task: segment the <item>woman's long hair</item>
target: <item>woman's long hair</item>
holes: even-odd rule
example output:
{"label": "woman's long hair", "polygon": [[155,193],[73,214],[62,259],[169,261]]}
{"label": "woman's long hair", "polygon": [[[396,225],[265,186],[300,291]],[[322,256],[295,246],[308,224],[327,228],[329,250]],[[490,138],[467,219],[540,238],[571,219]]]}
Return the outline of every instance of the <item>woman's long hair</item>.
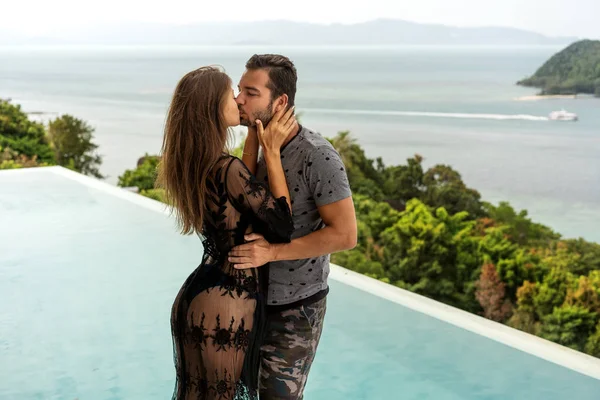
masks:
{"label": "woman's long hair", "polygon": [[211,170],[226,149],[228,133],[228,128],[223,115],[224,103],[227,95],[231,90],[231,79],[217,67],[202,67],[186,74],[177,84],[167,116],[161,153],[161,161],[158,168],[157,186],[165,190],[166,201],[173,206],[182,234],[201,233],[206,209],[207,189],[207,180],[212,179]]}

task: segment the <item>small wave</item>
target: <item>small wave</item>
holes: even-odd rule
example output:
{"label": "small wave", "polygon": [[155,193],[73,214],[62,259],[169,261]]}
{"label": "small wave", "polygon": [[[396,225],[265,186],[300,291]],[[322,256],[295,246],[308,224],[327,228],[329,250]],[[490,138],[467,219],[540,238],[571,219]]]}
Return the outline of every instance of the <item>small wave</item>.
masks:
{"label": "small wave", "polygon": [[355,110],[333,109],[317,109],[305,108],[300,110],[309,113],[334,114],[367,115],[392,116],[424,117],[441,118],[477,119],[498,120],[516,120],[539,121],[547,121],[550,120],[546,117],[522,114],[506,115],[508,114],[488,114],[466,113],[453,113],[431,112],[401,111],[369,110]]}

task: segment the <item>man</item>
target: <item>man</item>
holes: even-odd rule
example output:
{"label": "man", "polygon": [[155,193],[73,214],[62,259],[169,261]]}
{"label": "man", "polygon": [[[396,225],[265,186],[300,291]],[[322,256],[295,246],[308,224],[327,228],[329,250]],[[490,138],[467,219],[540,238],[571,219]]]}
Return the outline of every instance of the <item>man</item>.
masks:
{"label": "man", "polygon": [[[257,233],[246,236],[247,243],[231,250],[230,259],[239,268],[257,267],[269,263],[269,291],[267,297],[268,309],[266,338],[261,349],[261,369],[260,398],[264,400],[287,399],[302,399],[309,371],[317,349],[323,326],[328,289],[329,257],[332,253],[356,247],[357,231],[355,212],[345,168],[338,153],[326,139],[305,127],[298,125],[281,147],[281,158],[290,192],[295,231],[289,244],[269,244]],[[295,66],[286,56],[268,55],[255,55],[249,59],[239,85],[240,92],[237,98],[242,124],[253,128],[257,118],[266,126],[275,112],[283,108],[294,106],[297,77]],[[249,129],[244,150],[244,160],[248,160],[250,170],[255,172],[259,180],[267,181],[267,171],[263,158],[252,164],[259,146],[255,129]]]}

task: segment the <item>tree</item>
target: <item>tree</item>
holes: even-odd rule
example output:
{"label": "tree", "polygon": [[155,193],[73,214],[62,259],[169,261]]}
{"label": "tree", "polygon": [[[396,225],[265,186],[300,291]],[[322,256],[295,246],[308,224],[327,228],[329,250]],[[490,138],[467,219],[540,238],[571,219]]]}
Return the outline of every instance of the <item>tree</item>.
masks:
{"label": "tree", "polygon": [[358,194],[353,196],[356,213],[359,220],[369,227],[372,237],[377,243],[380,239],[380,235],[388,228],[394,225],[401,218],[401,213],[392,208],[388,203],[383,202],[379,202],[360,194]]}
{"label": "tree", "polygon": [[444,207],[451,215],[460,212],[468,212],[468,219],[475,219],[486,215],[479,193],[465,185],[459,173],[446,165],[436,165],[425,172],[422,165],[423,157],[417,154],[414,157],[407,159],[407,164],[387,167],[379,160],[375,174],[383,177],[382,187],[386,201],[398,210],[403,210],[408,201],[415,198],[419,199],[424,203],[434,208]]}
{"label": "tree", "polygon": [[510,315],[512,311],[512,307],[509,301],[505,297],[505,285],[500,279],[496,267],[492,264],[485,264],[482,268],[480,277],[476,284],[476,297],[483,309],[483,315],[487,318],[499,322],[505,321]]}
{"label": "tree", "polygon": [[[155,183],[157,178],[158,166],[160,160],[160,156],[154,155],[150,155],[146,153],[144,157],[140,158],[137,167],[133,170],[126,170],[122,175],[118,177],[118,186],[123,187],[136,187],[141,191],[149,191],[155,189]],[[148,192],[148,194],[152,194],[151,198],[157,198],[156,192]]]}
{"label": "tree", "polygon": [[364,151],[350,135],[350,131],[341,131],[333,138],[329,138],[328,140],[340,155],[341,159],[344,164],[351,188],[353,193],[367,196],[376,201],[383,201],[385,197],[382,190],[383,177],[376,169],[373,165],[374,161],[366,157]]}
{"label": "tree", "polygon": [[506,232],[508,227],[502,225],[498,226],[493,225],[485,229],[483,234],[478,241],[479,252],[483,255],[487,262],[498,263],[504,260],[513,258],[518,248],[518,246],[511,242],[508,238]]}
{"label": "tree", "polygon": [[471,235],[474,223],[466,220],[467,213],[460,213],[450,216],[443,207],[434,211],[417,199],[409,201],[399,220],[381,234],[381,241],[384,251],[384,265],[391,281],[400,286],[407,287],[411,290],[446,303],[469,309],[471,305],[464,299],[465,283],[481,263],[476,254],[477,242]]}
{"label": "tree", "polygon": [[567,294],[565,300],[565,304],[585,308],[600,315],[600,271],[594,271],[588,276],[580,276],[576,282],[567,290]]}
{"label": "tree", "polygon": [[386,197],[386,201],[398,210],[404,210],[407,202],[414,198],[419,199],[423,199],[423,193],[426,189],[423,183],[424,172],[422,166],[423,158],[419,155],[415,155],[414,157],[407,160],[407,165],[401,165],[384,168],[383,163],[379,162],[379,169],[384,178],[383,189]]}
{"label": "tree", "polygon": [[29,160],[33,159],[37,162],[50,164],[54,162],[54,154],[49,144],[43,125],[29,120],[27,114],[24,113],[19,105],[14,105],[5,100],[0,100],[0,147],[9,149],[15,160],[23,156]]}
{"label": "tree", "polygon": [[455,214],[459,212],[467,212],[470,219],[475,219],[486,215],[480,200],[481,196],[476,190],[467,187],[462,180],[461,175],[456,171],[447,165],[436,165],[428,170],[423,177],[423,184],[426,188],[422,198],[425,203],[435,208],[439,207],[443,207],[451,214]]}
{"label": "tree", "polygon": [[383,249],[379,242],[381,233],[388,227],[392,226],[400,217],[399,213],[390,207],[387,203],[377,202],[357,193],[353,198],[357,216],[358,242],[356,248],[348,251],[332,254],[332,262],[337,263],[353,270],[378,279],[385,279],[387,276],[382,264],[383,258]]}
{"label": "tree", "polygon": [[552,313],[543,318],[542,330],[540,335],[544,338],[579,351],[583,351],[589,336],[593,332],[599,316],[585,308],[575,306],[563,305],[565,306],[555,308]]}
{"label": "tree", "polygon": [[533,280],[535,267],[538,261],[534,253],[533,255],[530,250],[525,248],[517,248],[511,257],[501,258],[497,263],[497,270],[501,279],[505,284],[507,297],[511,299],[515,299],[517,290],[526,280]]}
{"label": "tree", "polygon": [[585,352],[595,357],[600,358],[600,322],[596,327],[595,332],[591,335],[589,337],[586,343]]}
{"label": "tree", "polygon": [[534,299],[537,293],[538,288],[536,283],[525,281],[521,287],[517,291],[517,307],[512,316],[507,322],[508,325],[514,328],[519,329],[532,334],[538,334],[540,324],[536,317]]}
{"label": "tree", "polygon": [[549,314],[551,314],[556,307],[559,307],[563,304],[567,294],[567,290],[572,280],[572,275],[560,268],[554,266],[544,278],[543,282],[537,286],[537,291],[533,299],[535,307],[535,311],[539,318],[542,319]]}
{"label": "tree", "polygon": [[99,171],[99,167],[102,162],[102,157],[96,153],[97,145],[92,142],[94,129],[85,122],[72,116],[67,114],[59,117],[49,123],[48,130],[48,135],[52,146],[54,150],[57,164],[87,175],[90,175],[100,179],[104,178]]}
{"label": "tree", "polygon": [[585,275],[591,272],[600,270],[600,244],[588,242],[580,238],[578,239],[569,239],[563,241],[565,251],[570,254],[575,255],[574,259],[571,259],[571,263],[569,265],[569,269],[572,273],[580,275]]}
{"label": "tree", "polygon": [[0,145],[0,170],[12,169],[27,168],[45,166],[49,165],[46,163],[40,163],[37,159],[37,155],[30,158],[22,154],[19,154],[9,148],[2,148]]}
{"label": "tree", "polygon": [[559,235],[546,226],[533,222],[528,218],[528,214],[526,210],[521,210],[518,214],[508,202],[500,202],[497,207],[489,203],[484,203],[485,212],[492,219],[501,224],[508,226],[507,233],[511,241],[520,245],[542,245],[546,246],[553,241],[559,239]]}

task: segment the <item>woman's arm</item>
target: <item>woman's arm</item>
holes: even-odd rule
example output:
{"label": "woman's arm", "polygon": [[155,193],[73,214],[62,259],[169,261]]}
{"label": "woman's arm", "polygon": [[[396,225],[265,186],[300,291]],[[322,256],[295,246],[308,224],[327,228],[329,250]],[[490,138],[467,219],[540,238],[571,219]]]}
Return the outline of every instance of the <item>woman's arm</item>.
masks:
{"label": "woman's arm", "polygon": [[280,151],[265,151],[264,154],[265,162],[267,167],[269,186],[271,191],[276,198],[285,197],[287,203],[291,211],[292,209],[291,200],[287,183],[280,156]]}
{"label": "woman's arm", "polygon": [[283,109],[274,115],[267,127],[266,133],[261,120],[257,120],[257,136],[259,141],[263,148],[264,159],[267,167],[269,186],[271,191],[276,198],[285,197],[291,212],[292,208],[291,199],[285,175],[281,161],[281,147],[289,135],[295,127],[296,121],[293,115],[293,106],[283,115]]}
{"label": "woman's arm", "polygon": [[234,208],[242,214],[246,214],[249,218],[255,232],[259,232],[271,243],[286,243],[290,241],[294,226],[288,203],[282,198],[276,198],[264,182],[259,182],[240,159],[232,157],[226,169],[224,181],[229,200]]}
{"label": "woman's arm", "polygon": [[242,160],[252,174],[256,175],[258,154],[259,148],[259,144],[256,127],[248,127],[247,137],[246,137],[243,150]]}

